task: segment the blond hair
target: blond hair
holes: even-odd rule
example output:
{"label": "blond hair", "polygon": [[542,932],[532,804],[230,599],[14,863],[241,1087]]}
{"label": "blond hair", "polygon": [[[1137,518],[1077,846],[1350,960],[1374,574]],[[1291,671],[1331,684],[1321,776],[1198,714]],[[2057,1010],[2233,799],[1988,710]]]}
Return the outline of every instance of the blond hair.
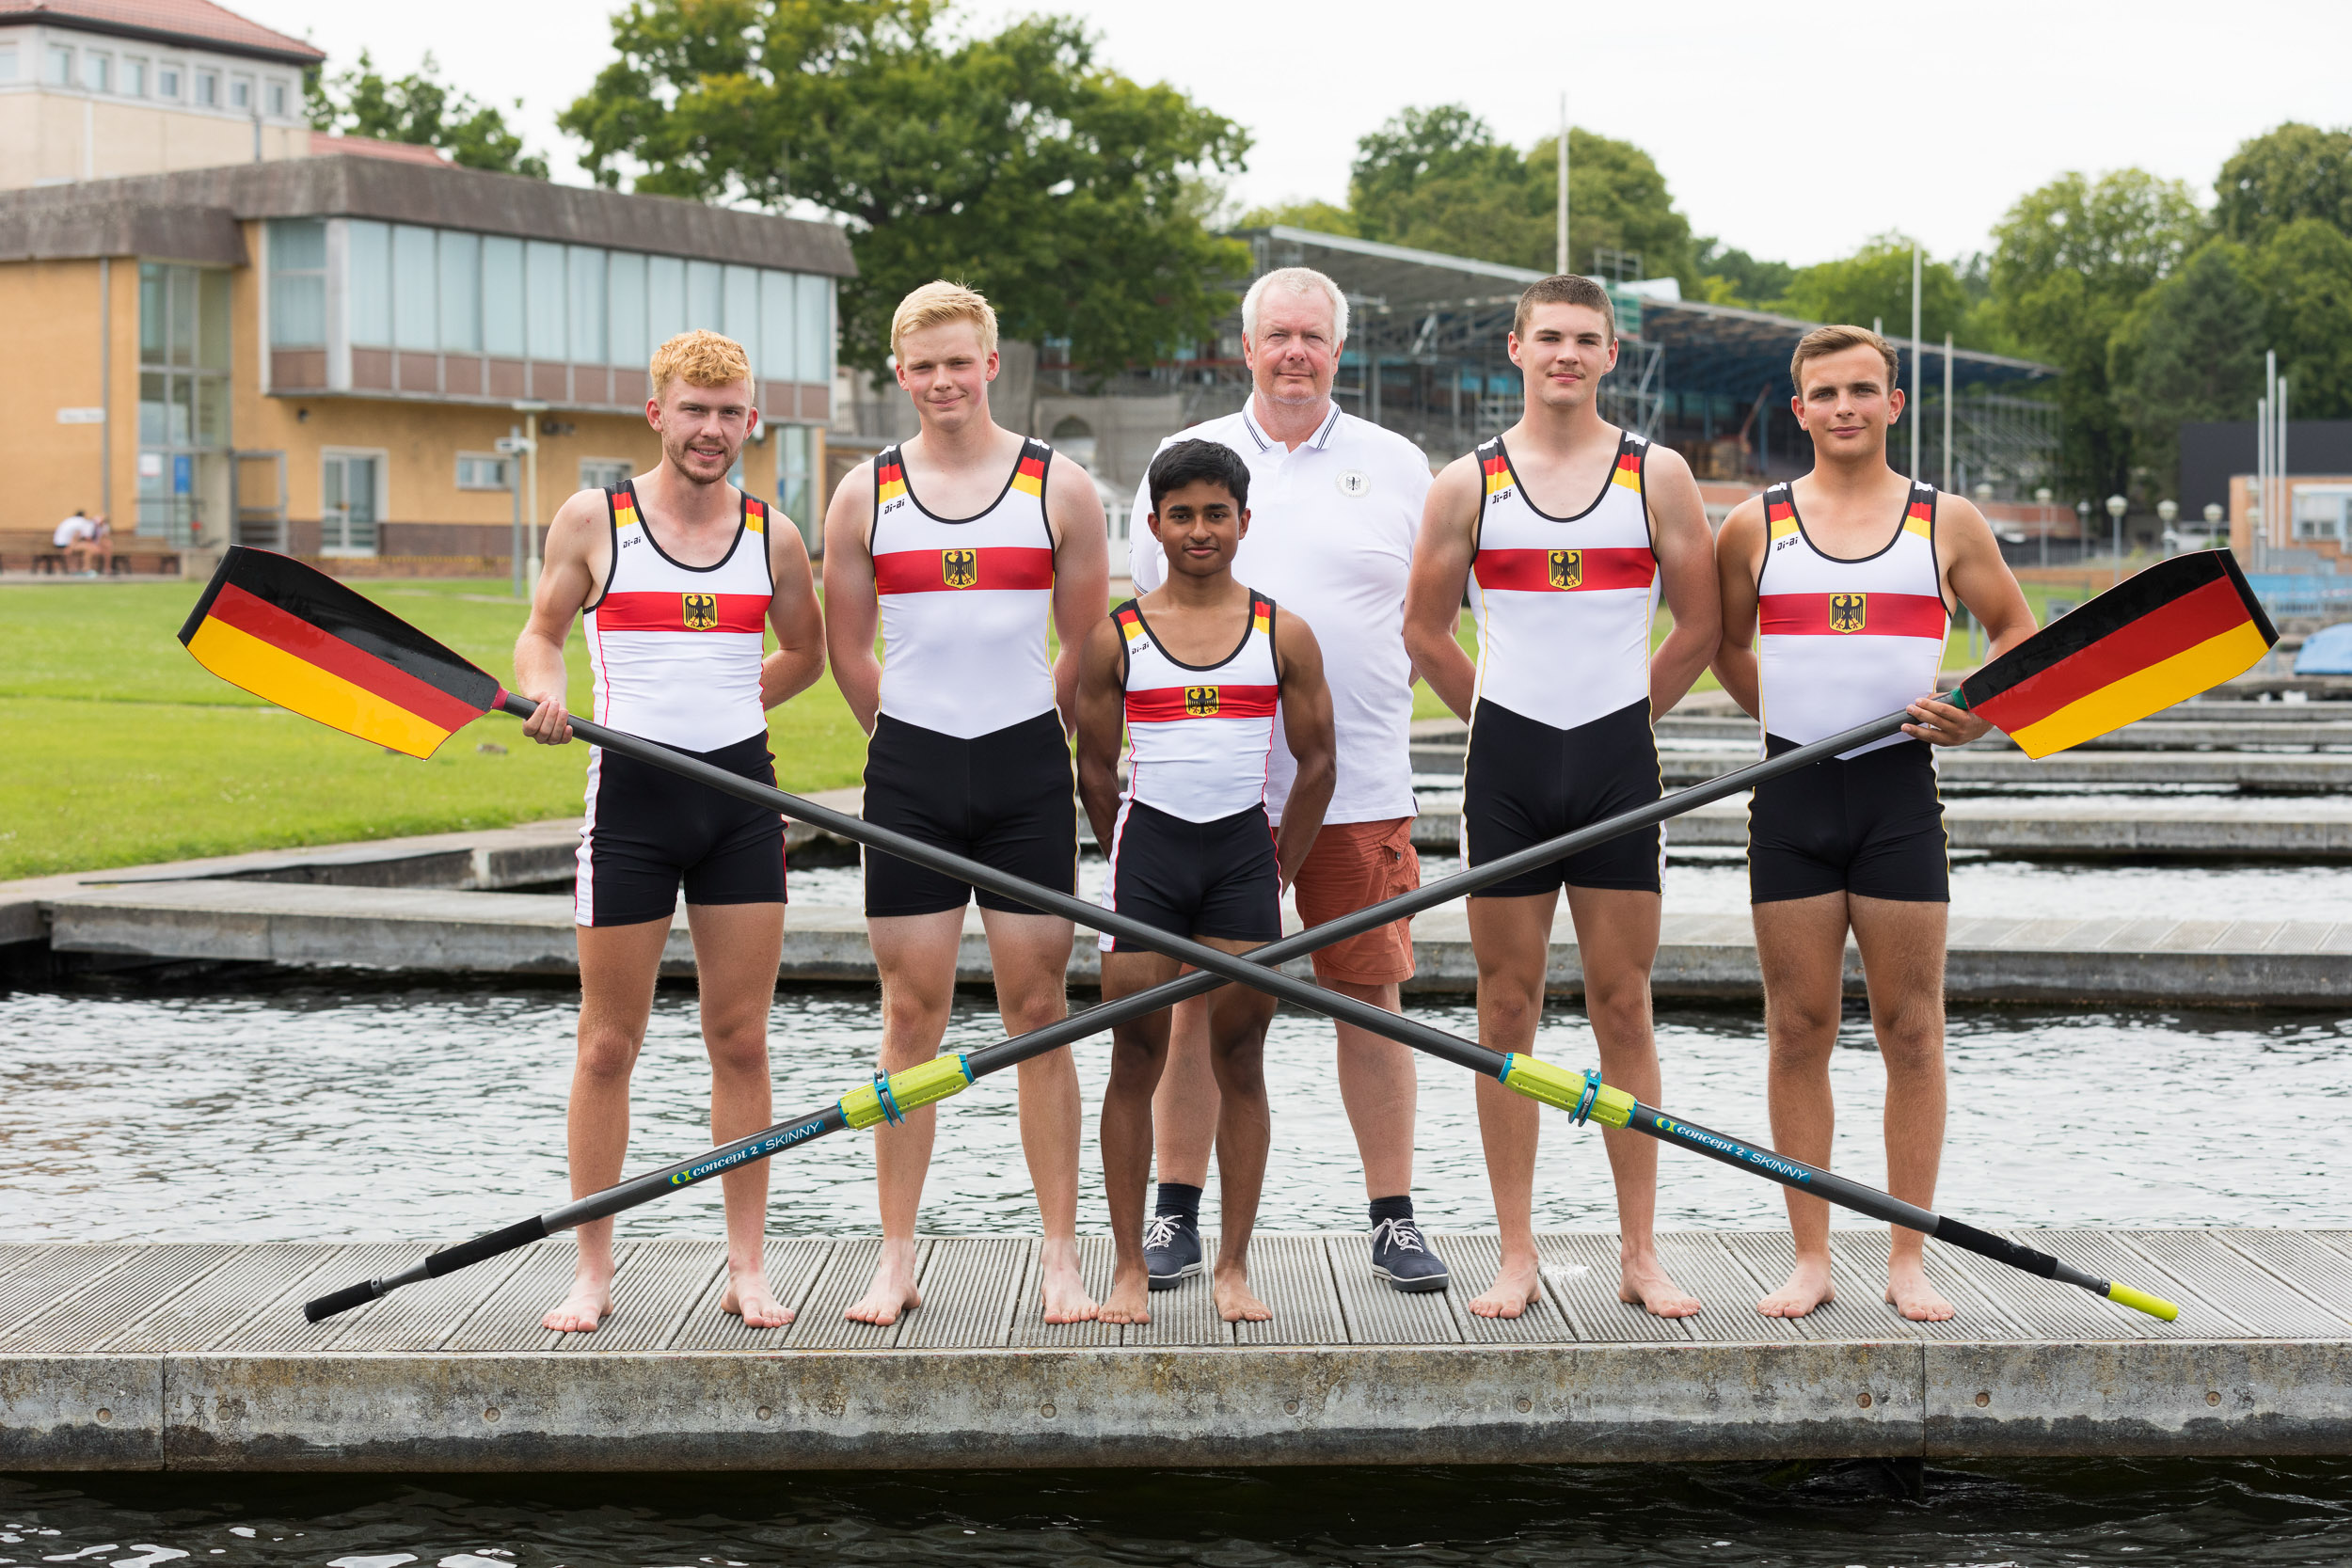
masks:
{"label": "blond hair", "polygon": [[1790,366],[1793,389],[1801,396],[1804,392],[1803,369],[1807,362],[1853,348],[1866,346],[1875,349],[1883,360],[1887,373],[1887,390],[1896,390],[1899,382],[1899,361],[1895,348],[1878,332],[1850,325],[1834,325],[1818,327],[1804,336],[1794,352]]}
{"label": "blond hair", "polygon": [[663,397],[672,382],[679,379],[692,387],[712,388],[753,379],[747,353],[739,342],[707,329],[697,329],[671,337],[655,350],[648,366],[656,399]]}
{"label": "blond hair", "polygon": [[1330,304],[1332,324],[1331,336],[1334,344],[1345,342],[1349,325],[1349,306],[1343,289],[1326,274],[1304,266],[1277,268],[1259,277],[1246,293],[1241,309],[1244,334],[1255,341],[1262,297],[1274,289],[1299,298],[1321,293]]}
{"label": "blond hair", "polygon": [[1535,308],[1549,304],[1567,304],[1591,309],[1602,316],[1610,341],[1616,341],[1617,334],[1613,305],[1605,286],[1594,278],[1579,275],[1563,274],[1547,277],[1528,286],[1516,305],[1513,334],[1524,338]]}
{"label": "blond hair", "polygon": [[895,309],[891,324],[890,343],[893,356],[898,354],[903,335],[957,321],[970,322],[977,333],[982,358],[997,351],[999,327],[993,309],[982,294],[965,286],[942,279],[922,285],[908,294]]}

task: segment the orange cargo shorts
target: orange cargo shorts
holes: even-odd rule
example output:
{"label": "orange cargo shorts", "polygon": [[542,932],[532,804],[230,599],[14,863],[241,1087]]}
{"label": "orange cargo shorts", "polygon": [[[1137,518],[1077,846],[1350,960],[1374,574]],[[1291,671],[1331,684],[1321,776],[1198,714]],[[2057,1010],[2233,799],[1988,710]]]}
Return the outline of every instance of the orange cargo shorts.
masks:
{"label": "orange cargo shorts", "polygon": [[[1295,880],[1296,914],[1307,927],[1317,926],[1421,886],[1419,859],[1411,842],[1412,816],[1392,819],[1325,825]],[[1317,980],[1375,986],[1410,979],[1415,970],[1408,918],[1402,918],[1314,953],[1311,961]]]}

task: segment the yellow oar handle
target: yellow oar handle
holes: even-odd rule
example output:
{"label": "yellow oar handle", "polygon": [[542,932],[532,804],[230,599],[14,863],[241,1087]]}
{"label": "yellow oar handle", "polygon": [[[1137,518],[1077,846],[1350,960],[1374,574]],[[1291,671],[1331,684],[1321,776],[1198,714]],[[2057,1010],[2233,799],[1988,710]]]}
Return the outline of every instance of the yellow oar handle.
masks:
{"label": "yellow oar handle", "polygon": [[2178,1319],[2180,1309],[2174,1303],[2118,1282],[2109,1281],[2106,1291],[2108,1299],[2169,1323]]}
{"label": "yellow oar handle", "polygon": [[1578,1121],[1591,1118],[1612,1127],[1626,1128],[1638,1102],[1632,1095],[1601,1083],[1596,1072],[1576,1073],[1529,1055],[1515,1053],[1506,1056],[1500,1079],[1505,1085],[1521,1095],[1569,1112]]}
{"label": "yellow oar handle", "polygon": [[885,1120],[896,1122],[908,1111],[948,1098],[965,1088],[974,1080],[964,1054],[943,1055],[884,1078],[879,1073],[875,1082],[841,1097],[839,1106],[846,1124],[852,1129],[862,1129]]}

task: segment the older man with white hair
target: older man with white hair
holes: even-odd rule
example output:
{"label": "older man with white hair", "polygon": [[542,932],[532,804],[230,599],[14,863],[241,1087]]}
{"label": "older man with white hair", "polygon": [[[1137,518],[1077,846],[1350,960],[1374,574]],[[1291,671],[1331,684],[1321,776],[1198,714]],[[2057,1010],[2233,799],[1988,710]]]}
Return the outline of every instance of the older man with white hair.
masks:
{"label": "older man with white hair", "polygon": [[[1311,269],[1291,266],[1259,277],[1243,300],[1244,351],[1255,388],[1241,411],[1182,432],[1183,437],[1216,440],[1239,452],[1251,469],[1251,525],[1232,565],[1235,576],[1318,628],[1333,705],[1338,778],[1321,832],[1295,880],[1297,913],[1309,926],[1330,920],[1419,886],[1408,745],[1414,673],[1403,641],[1403,609],[1416,533],[1432,476],[1424,454],[1407,439],[1337,409],[1330,394],[1349,320],[1345,297],[1332,278]],[[1338,1082],[1366,1175],[1374,1272],[1401,1291],[1443,1291],[1449,1274],[1414,1222],[1411,1203],[1416,1081],[1410,1049],[1346,1023],[1338,1024]],[[1158,1191],[1146,1247],[1152,1290],[1171,1289],[1202,1267],[1197,1214],[1214,1142],[1219,1099],[1208,1061],[1205,1005],[1196,999],[1176,1007],[1168,1059],[1154,1100]],[[1402,919],[1314,954],[1316,979],[1335,991],[1398,1011],[1400,983],[1414,972],[1408,922]],[[1292,783],[1292,753],[1279,742],[1271,748],[1266,806],[1278,824]],[[1132,563],[1137,592],[1158,587],[1168,571],[1157,541],[1138,538]],[[1151,511],[1149,494],[1139,491],[1134,515]]]}

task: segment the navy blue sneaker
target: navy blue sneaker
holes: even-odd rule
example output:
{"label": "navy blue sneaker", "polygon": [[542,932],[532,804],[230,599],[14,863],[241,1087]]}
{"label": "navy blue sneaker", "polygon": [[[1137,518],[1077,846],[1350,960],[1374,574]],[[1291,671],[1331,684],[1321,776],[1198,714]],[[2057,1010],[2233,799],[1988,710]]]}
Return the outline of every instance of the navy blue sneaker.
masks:
{"label": "navy blue sneaker", "polygon": [[1387,1280],[1397,1291],[1409,1293],[1446,1291],[1451,1279],[1447,1264],[1437,1255],[1412,1218],[1386,1218],[1375,1225],[1371,1232],[1374,1275]]}
{"label": "navy blue sneaker", "polygon": [[1163,1213],[1151,1216],[1144,1234],[1144,1248],[1150,1291],[1162,1291],[1176,1289],[1184,1278],[1204,1272],[1202,1245],[1197,1222],[1181,1213]]}

